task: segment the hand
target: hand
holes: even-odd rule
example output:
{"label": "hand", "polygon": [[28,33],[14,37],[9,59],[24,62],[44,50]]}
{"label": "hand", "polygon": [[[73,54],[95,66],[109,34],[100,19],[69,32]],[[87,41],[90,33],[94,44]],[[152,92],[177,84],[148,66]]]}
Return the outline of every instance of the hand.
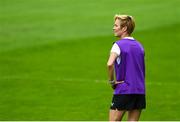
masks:
{"label": "hand", "polygon": [[117,85],[118,84],[115,84],[110,86],[114,89],[115,89]]}
{"label": "hand", "polygon": [[123,81],[115,81],[113,85],[112,83],[111,86],[114,90],[118,84],[121,84],[125,82]]}
{"label": "hand", "polygon": [[115,81],[115,85],[124,83],[124,81]]}

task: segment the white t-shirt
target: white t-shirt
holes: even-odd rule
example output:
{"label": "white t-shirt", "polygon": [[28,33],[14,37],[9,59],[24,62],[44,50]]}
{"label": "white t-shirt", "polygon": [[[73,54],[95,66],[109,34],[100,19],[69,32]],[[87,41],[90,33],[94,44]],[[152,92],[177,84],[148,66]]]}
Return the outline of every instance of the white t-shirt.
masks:
{"label": "white t-shirt", "polygon": [[[110,52],[114,52],[115,53],[119,56],[121,51],[119,46],[118,46],[115,42],[112,47]],[[130,39],[134,40],[134,38],[132,37],[125,37],[122,39]]]}
{"label": "white t-shirt", "polygon": [[115,42],[112,47],[110,52],[113,52],[116,53],[119,57],[120,53],[120,48],[119,47]]}

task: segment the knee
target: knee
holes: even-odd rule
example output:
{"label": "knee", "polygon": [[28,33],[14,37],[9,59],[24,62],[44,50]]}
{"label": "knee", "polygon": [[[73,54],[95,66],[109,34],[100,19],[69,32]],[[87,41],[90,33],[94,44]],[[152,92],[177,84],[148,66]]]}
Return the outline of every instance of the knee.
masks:
{"label": "knee", "polygon": [[113,121],[121,121],[122,118],[118,116],[115,116]]}
{"label": "knee", "polygon": [[119,118],[116,116],[109,118],[109,121],[121,121],[120,118]]}

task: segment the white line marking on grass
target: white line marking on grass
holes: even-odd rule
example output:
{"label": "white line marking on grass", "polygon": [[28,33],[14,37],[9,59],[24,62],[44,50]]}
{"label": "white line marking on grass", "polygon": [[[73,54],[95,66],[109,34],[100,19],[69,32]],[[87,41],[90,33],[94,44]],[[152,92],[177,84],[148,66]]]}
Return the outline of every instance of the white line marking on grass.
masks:
{"label": "white line marking on grass", "polygon": [[[65,81],[69,82],[73,81],[71,82],[76,81],[83,82],[85,81],[99,83],[108,83],[108,80],[102,79],[91,79],[75,78],[62,78],[58,77],[53,79],[48,78],[50,79],[46,78],[38,77],[28,77],[24,76],[26,77],[10,76],[12,77],[1,77],[0,80],[36,80],[51,81]],[[173,82],[169,83],[161,82],[156,81],[155,83],[155,81],[151,82],[149,81],[144,84],[149,85],[156,85],[160,86],[165,85],[177,85],[177,82]]]}
{"label": "white line marking on grass", "polygon": [[12,76],[10,77],[1,77],[0,80],[41,80],[48,81],[46,80],[57,81],[78,81],[82,82],[87,81],[91,82],[91,81],[99,83],[97,82],[106,82],[106,80],[94,79],[87,79],[73,78],[56,78],[52,79],[48,78],[36,77],[24,77]]}

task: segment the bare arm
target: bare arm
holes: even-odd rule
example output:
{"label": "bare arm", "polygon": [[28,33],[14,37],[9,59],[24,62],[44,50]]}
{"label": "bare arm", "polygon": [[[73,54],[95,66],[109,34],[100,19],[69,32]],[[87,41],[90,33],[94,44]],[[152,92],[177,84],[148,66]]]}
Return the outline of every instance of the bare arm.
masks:
{"label": "bare arm", "polygon": [[118,56],[118,54],[114,52],[111,52],[108,62],[107,61],[108,73],[109,81],[112,81],[110,82],[113,89],[115,89],[117,84],[120,84],[124,82],[125,81],[114,81],[114,63],[116,59]]}
{"label": "bare arm", "polygon": [[114,63],[118,55],[114,52],[111,52],[111,53],[108,60],[107,64],[108,72],[108,77],[110,81],[113,81],[114,79]]}

